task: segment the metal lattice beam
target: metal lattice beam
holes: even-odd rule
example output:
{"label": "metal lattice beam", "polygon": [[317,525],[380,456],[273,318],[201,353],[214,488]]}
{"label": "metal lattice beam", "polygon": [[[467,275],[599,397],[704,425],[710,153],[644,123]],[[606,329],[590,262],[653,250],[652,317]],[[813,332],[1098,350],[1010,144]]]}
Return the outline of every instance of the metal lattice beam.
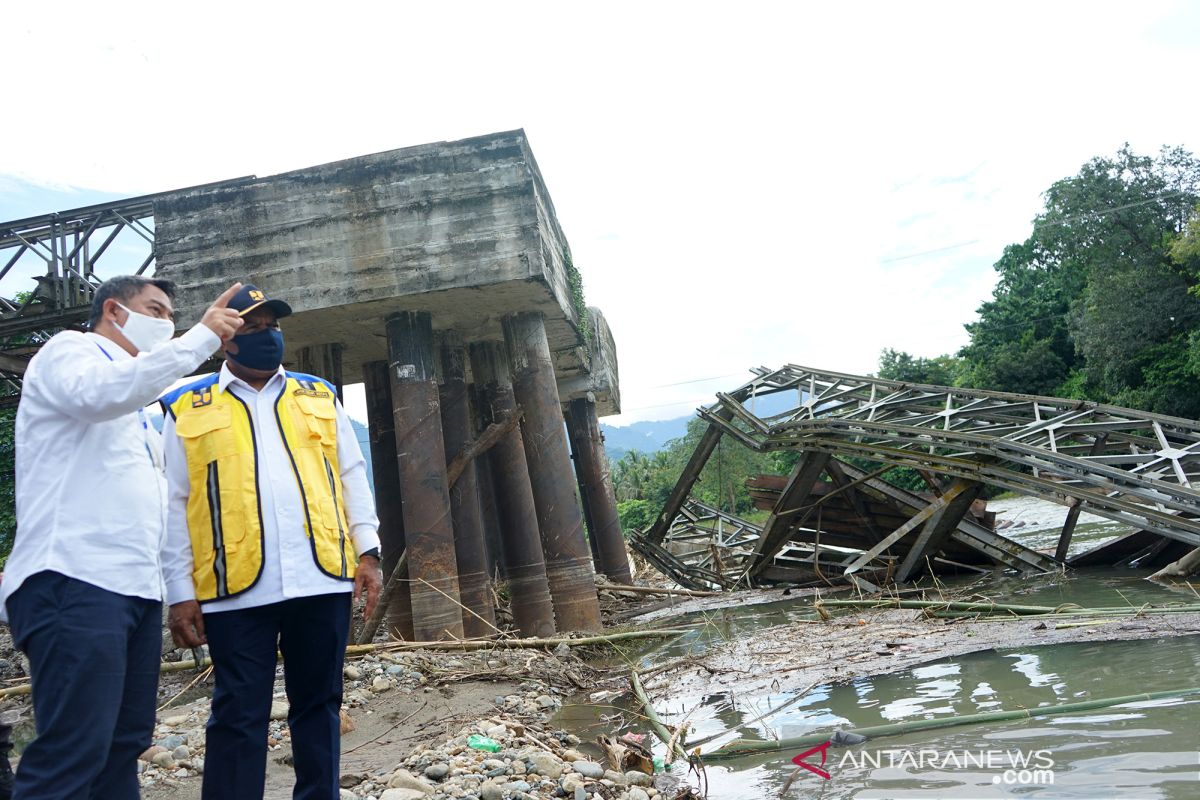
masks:
{"label": "metal lattice beam", "polygon": [[[789,365],[777,370],[757,369],[758,377],[699,412],[714,432],[733,437],[757,451],[795,449],[858,457],[984,482],[1070,506],[1077,502],[1082,510],[1193,545],[1200,545],[1200,491],[1193,487],[1200,478],[1200,422],[1076,400],[904,383]],[[783,392],[795,394],[795,405],[783,413],[762,419],[746,408],[753,398]],[[679,509],[665,508],[662,516],[673,518]]]}
{"label": "metal lattice beam", "polygon": [[[19,397],[24,360],[56,331],[83,323],[88,317],[94,292],[104,279],[118,274],[152,274],[155,262],[153,217],[155,200],[173,192],[130,198],[0,223],[0,356],[0,407],[13,404]],[[235,185],[255,179],[251,176],[208,185]],[[136,247],[109,248],[123,235],[121,242],[132,242]],[[100,258],[111,253],[101,265]]]}

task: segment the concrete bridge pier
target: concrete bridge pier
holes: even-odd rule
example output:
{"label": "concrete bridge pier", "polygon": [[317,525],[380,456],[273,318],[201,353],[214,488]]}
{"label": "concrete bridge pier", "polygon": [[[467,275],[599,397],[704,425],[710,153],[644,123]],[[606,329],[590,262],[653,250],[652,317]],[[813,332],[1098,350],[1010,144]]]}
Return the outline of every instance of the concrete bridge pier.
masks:
{"label": "concrete bridge pier", "polygon": [[443,440],[438,389],[435,378],[432,320],[430,312],[401,312],[387,317],[386,329],[405,536],[408,550],[408,570],[414,632],[417,641],[464,637],[447,476],[447,464]]}
{"label": "concrete bridge pier", "polygon": [[581,496],[588,521],[597,569],[615,582],[628,584],[633,581],[621,530],[608,462],[599,425],[594,398],[587,396],[570,401],[567,406],[566,421],[576,472],[581,489]]}
{"label": "concrete bridge pier", "polygon": [[[376,509],[380,524],[379,533],[381,541],[381,565],[385,582],[392,573],[405,547],[404,525],[400,489],[399,463],[397,458],[394,415],[388,365],[386,361],[365,362],[362,370],[365,391]],[[387,628],[390,632],[408,641],[415,640],[408,582],[400,581],[394,587],[385,617]]]}
{"label": "concrete bridge pier", "polygon": [[[523,636],[548,636],[555,632],[555,609],[552,603],[534,499],[520,426],[507,432],[487,453],[503,540],[502,556],[507,576],[514,621]],[[485,425],[501,422],[517,411],[506,353],[501,342],[481,341],[469,344],[469,353],[472,373],[479,392],[481,420]]]}
{"label": "concrete bridge pier", "polygon": [[335,387],[338,400],[343,401],[343,361],[342,356],[344,348],[340,343],[328,343],[324,344],[307,346],[298,349],[296,365],[299,372],[321,377],[332,383]]}
{"label": "concrete bridge pier", "polygon": [[[462,613],[464,633],[469,637],[488,636],[496,631],[482,516],[478,490],[475,458],[466,464],[458,480],[449,489],[460,597],[464,609]],[[447,458],[452,461],[473,438],[471,414],[466,378],[466,348],[460,335],[452,331],[440,333],[439,352],[440,366],[440,396],[443,442]]]}
{"label": "concrete bridge pier", "polygon": [[572,480],[573,474],[553,364],[543,316],[540,312],[523,312],[502,317],[502,327],[512,366],[514,396],[524,411],[523,440],[557,624],[560,631],[596,631],[602,628],[592,559],[583,529],[583,521]]}

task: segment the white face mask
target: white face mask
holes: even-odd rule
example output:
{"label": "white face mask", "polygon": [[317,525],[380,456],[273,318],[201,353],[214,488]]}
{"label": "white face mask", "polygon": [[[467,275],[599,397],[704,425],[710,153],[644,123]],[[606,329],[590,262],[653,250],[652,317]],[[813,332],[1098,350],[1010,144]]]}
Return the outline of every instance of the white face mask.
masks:
{"label": "white face mask", "polygon": [[172,338],[175,331],[174,323],[169,320],[157,318],[131,310],[118,302],[117,304],[129,314],[125,325],[113,324],[122,334],[140,353],[149,351]]}

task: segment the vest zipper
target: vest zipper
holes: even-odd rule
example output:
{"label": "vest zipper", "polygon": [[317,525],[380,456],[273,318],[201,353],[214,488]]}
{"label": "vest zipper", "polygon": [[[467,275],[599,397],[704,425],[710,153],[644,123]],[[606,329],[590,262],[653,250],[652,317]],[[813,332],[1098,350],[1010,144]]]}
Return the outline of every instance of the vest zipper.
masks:
{"label": "vest zipper", "polygon": [[345,553],[345,544],[346,538],[345,533],[338,510],[338,497],[335,478],[331,465],[327,457],[322,454],[325,467],[334,503],[334,514],[337,524],[339,535],[339,551],[341,558],[341,576],[346,578],[347,572],[347,565]]}

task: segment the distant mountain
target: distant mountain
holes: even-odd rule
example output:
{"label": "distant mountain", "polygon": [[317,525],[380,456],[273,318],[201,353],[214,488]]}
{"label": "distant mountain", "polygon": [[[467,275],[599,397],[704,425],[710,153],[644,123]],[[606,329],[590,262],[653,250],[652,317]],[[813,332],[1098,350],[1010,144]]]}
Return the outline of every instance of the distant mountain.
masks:
{"label": "distant mountain", "polygon": [[600,427],[604,440],[606,453],[610,460],[617,461],[628,451],[635,450],[648,454],[658,451],[670,440],[682,437],[686,433],[687,425],[694,415],[669,420],[636,422],[628,426],[614,427],[601,423]]}
{"label": "distant mountain", "polygon": [[[611,461],[618,461],[627,451],[636,450],[649,455],[656,452],[671,440],[685,436],[688,424],[696,415],[688,415],[669,420],[637,422],[628,426],[614,427],[601,423],[600,428],[605,440],[605,451]],[[782,392],[757,399],[752,403],[747,403],[748,407],[753,405],[753,413],[759,416],[769,416],[780,413],[796,406],[796,395],[792,392]]]}

